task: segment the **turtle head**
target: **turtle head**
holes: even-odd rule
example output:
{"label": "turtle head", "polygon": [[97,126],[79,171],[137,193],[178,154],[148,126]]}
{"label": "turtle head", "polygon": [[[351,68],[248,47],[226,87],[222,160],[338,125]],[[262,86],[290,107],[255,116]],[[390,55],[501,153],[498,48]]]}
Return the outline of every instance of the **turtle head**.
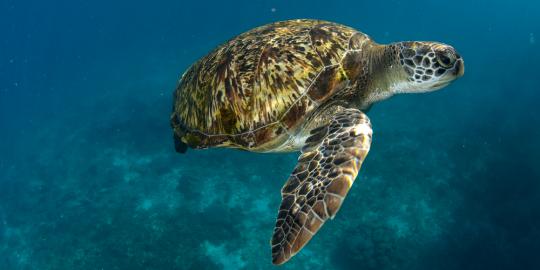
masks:
{"label": "turtle head", "polygon": [[464,61],[453,47],[441,43],[433,42],[416,42],[401,42],[388,45],[392,49],[390,50],[397,62],[398,70],[394,74],[390,87],[392,92],[397,93],[412,93],[427,92],[437,90],[447,85],[464,74]]}

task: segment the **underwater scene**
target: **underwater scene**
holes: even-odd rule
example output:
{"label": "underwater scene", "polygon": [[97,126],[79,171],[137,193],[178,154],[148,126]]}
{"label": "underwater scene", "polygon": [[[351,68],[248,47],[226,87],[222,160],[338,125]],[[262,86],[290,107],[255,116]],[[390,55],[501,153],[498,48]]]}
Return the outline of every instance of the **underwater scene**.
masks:
{"label": "underwater scene", "polygon": [[[30,269],[226,269],[540,269],[540,2],[531,0],[423,1],[309,0],[173,1],[1,0],[0,5],[0,223],[0,270]],[[171,125],[171,112],[180,77],[196,61],[230,39],[257,26],[294,19],[318,19],[346,25],[364,33],[379,44],[406,41],[438,41],[456,48],[449,57],[432,60],[431,64],[464,63],[464,75],[439,91],[395,95],[363,110],[371,122],[373,134],[369,152],[338,213],[324,225],[296,255],[280,266],[273,265],[271,240],[282,200],[280,191],[298,162],[299,151],[265,153],[226,148],[191,149],[202,142],[189,139],[176,141],[176,148],[187,152],[177,153]],[[210,122],[193,116],[205,103],[192,104],[186,118]],[[250,54],[241,48],[228,56],[248,59]],[[385,61],[357,58],[372,66]],[[367,133],[367,126],[356,125],[354,131]],[[304,116],[299,111],[290,118],[295,121]],[[301,42],[298,51],[313,46]],[[267,73],[278,81],[279,71]],[[300,65],[299,59],[281,67]],[[278,109],[263,99],[261,105]],[[254,34],[249,37],[256,41],[264,37]],[[376,76],[367,76],[367,80],[379,81]],[[353,144],[353,150],[367,149]],[[338,50],[329,46],[329,54]],[[315,86],[328,86],[322,81]]]}

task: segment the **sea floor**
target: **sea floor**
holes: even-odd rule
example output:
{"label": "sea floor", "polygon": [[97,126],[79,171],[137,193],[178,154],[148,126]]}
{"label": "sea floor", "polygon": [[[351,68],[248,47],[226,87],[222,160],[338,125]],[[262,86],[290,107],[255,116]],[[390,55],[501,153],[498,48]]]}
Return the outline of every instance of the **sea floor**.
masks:
{"label": "sea floor", "polygon": [[[88,101],[80,110],[58,116],[28,133],[21,134],[18,141],[3,147],[12,154],[3,164],[0,198],[0,264],[8,269],[272,269],[269,243],[280,200],[280,189],[295,164],[297,154],[259,154],[227,149],[191,150],[183,155],[174,152],[168,120],[169,96],[145,93],[146,97],[134,98],[118,94]],[[406,96],[375,107],[369,112],[375,129],[372,149],[361,172],[336,218],[328,222],[305,248],[282,269],[475,269],[495,259],[501,269],[509,269],[514,265],[538,265],[538,259],[521,252],[526,249],[540,248],[536,241],[540,236],[537,207],[529,205],[538,194],[538,182],[509,175],[515,166],[529,169],[528,174],[538,173],[538,169],[515,163],[499,147],[510,147],[487,136],[478,130],[473,134],[463,132],[470,121],[449,125],[450,119],[441,108],[426,116],[425,112],[433,108]],[[448,94],[424,96],[424,101],[434,101]],[[418,107],[413,112],[407,109],[413,105]]]}

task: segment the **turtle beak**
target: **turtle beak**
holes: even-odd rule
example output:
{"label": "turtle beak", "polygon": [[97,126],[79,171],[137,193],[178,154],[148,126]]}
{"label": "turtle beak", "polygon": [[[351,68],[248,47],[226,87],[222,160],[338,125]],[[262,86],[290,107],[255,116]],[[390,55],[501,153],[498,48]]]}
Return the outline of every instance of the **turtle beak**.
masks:
{"label": "turtle beak", "polygon": [[454,74],[456,77],[457,78],[462,77],[464,75],[464,71],[465,67],[464,66],[464,62],[462,58],[458,56],[459,57],[458,60],[456,62],[454,69]]}

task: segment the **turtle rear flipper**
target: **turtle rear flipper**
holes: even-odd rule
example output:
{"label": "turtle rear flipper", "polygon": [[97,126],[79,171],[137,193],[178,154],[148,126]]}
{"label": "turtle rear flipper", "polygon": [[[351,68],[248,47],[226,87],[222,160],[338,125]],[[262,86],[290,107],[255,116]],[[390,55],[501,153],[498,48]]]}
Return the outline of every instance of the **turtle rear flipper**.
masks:
{"label": "turtle rear flipper", "polygon": [[173,135],[174,141],[175,149],[177,153],[182,153],[182,154],[186,153],[188,147],[186,143],[182,142],[180,138],[175,134]]}
{"label": "turtle rear flipper", "polygon": [[281,264],[287,261],[306,245],[327,219],[332,219],[339,209],[359,170],[364,159],[367,155],[371,144],[372,131],[370,122],[366,115],[357,109],[345,109],[335,115],[328,125],[313,129],[306,141],[296,166],[282,190],[282,201],[279,211],[272,239],[272,260],[274,264]]}
{"label": "turtle rear flipper", "polygon": [[[177,153],[186,153],[188,146],[188,145],[181,140],[181,135],[182,137],[185,133],[185,128],[184,126],[179,119],[176,113],[173,110],[170,120],[171,127],[173,128],[173,137],[175,149]],[[178,133],[179,131],[180,135]],[[175,95],[176,97],[176,92]]]}

